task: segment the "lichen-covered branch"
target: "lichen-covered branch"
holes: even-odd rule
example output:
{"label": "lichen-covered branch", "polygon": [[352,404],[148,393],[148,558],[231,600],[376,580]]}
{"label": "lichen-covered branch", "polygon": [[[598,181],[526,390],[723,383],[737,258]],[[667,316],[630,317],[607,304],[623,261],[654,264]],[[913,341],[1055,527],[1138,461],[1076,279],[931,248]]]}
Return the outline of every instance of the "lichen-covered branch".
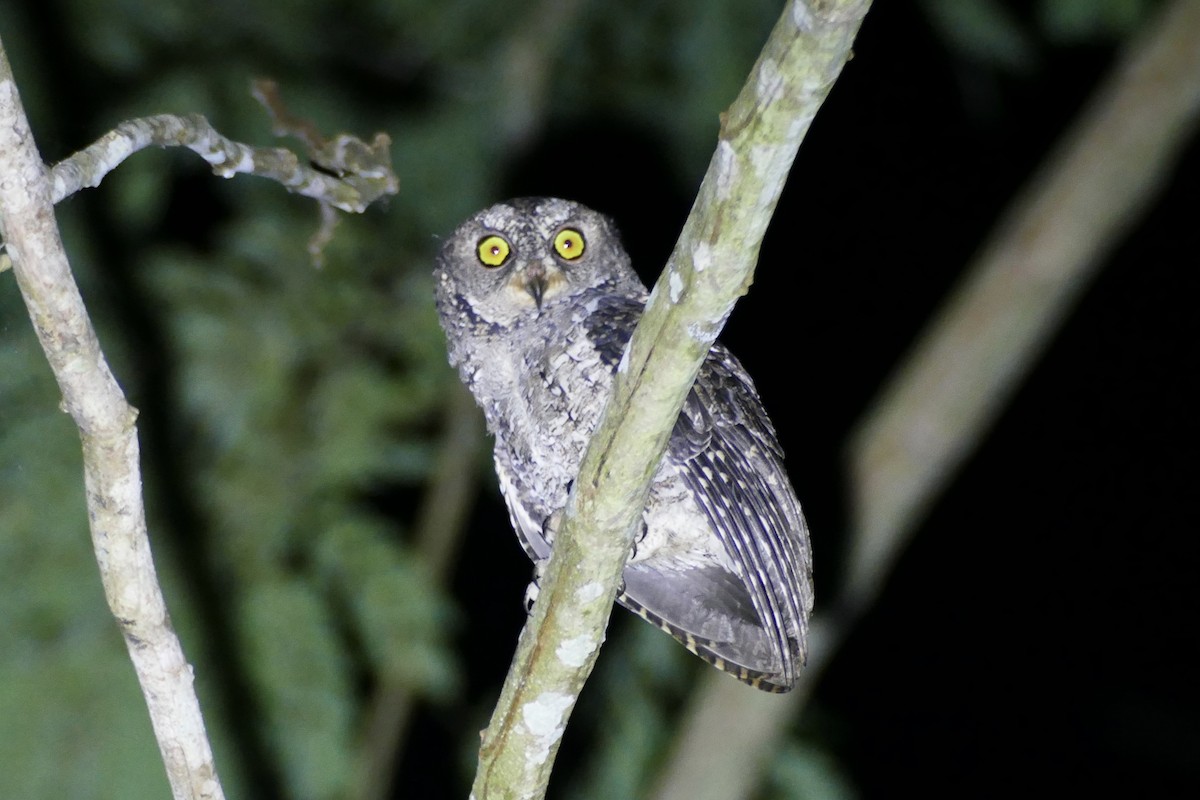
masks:
{"label": "lichen-covered branch", "polygon": [[1149,205],[1184,144],[1196,132],[1200,107],[1200,5],[1194,0],[1174,0],[1137,38],[1036,177],[1014,202],[952,296],[858,426],[847,451],[852,517],[848,580],[839,598],[812,621],[808,664],[796,689],[779,703],[770,704],[717,676],[708,677],[689,702],[673,754],[658,777],[654,800],[740,800],[753,796],[766,763],[762,758],[794,718],[854,622],[871,602],[924,512],[1012,394],[1104,256]]}
{"label": "lichen-covered branch", "polygon": [[223,797],[194,689],[192,670],[171,625],[152,561],[142,498],[135,410],[127,403],[104,358],[68,264],[55,220],[48,174],[35,145],[3,47],[0,42],[0,227],[12,268],[39,339],[63,395],[63,408],[71,415],[81,434],[89,524],[107,601],[120,626],[144,694],[175,799],[219,800]]}
{"label": "lichen-covered branch", "polygon": [[789,2],[736,101],[722,117],[720,138],[691,214],[618,369],[613,392],[576,480],[539,596],[483,742],[473,793],[474,799],[542,797],[569,714],[597,656],[648,486],[692,381],[738,297],[748,289],[762,239],[803,136],[850,53],[850,46],[869,5],[868,0],[827,0],[823,2]]}
{"label": "lichen-covered branch", "polygon": [[[52,201],[56,203],[83,188],[97,187],[103,178],[130,155],[149,146],[184,146],[201,156],[219,176],[229,178],[241,172],[275,180],[291,191],[348,212],[359,213],[378,198],[396,193],[399,184],[390,166],[390,138],[381,132],[368,144],[348,134],[339,134],[327,140],[304,137],[310,158],[317,167],[301,162],[295,153],[283,148],[256,147],[232,141],[215,130],[204,117],[197,114],[183,116],[165,114],[127,120],[89,146],[56,164],[51,171]],[[272,83],[259,81],[254,87],[258,97],[274,116],[277,129],[296,132],[296,122],[285,116]]]}

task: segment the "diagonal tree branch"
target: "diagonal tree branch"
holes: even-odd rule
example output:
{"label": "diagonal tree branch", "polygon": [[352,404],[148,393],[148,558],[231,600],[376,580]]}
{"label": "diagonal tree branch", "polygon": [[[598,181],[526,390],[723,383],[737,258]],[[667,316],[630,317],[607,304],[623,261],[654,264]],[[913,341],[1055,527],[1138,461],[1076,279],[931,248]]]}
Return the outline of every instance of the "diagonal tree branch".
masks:
{"label": "diagonal tree branch", "polygon": [[556,540],[541,591],[484,739],[473,794],[475,800],[503,797],[536,798],[544,795],[553,761],[570,712],[595,661],[650,482],[682,404],[702,362],[738,298],[750,285],[759,247],[802,138],[849,55],[851,44],[869,5],[868,0],[789,1],[741,92],[722,119],[720,139],[689,219],[617,371],[613,393],[585,457]]}

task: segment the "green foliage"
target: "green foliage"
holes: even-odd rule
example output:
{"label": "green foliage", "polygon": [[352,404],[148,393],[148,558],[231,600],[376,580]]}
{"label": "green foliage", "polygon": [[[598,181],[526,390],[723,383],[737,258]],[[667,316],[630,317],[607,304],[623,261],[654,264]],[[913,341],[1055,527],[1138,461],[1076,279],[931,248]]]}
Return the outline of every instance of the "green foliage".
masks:
{"label": "green foliage", "polygon": [[923,6],[930,20],[945,40],[979,61],[1015,71],[1028,71],[1034,66],[1035,46],[1012,11],[1002,2],[995,0],[923,0]]}
{"label": "green foliage", "polygon": [[1132,33],[1148,15],[1154,4],[1153,0],[1040,0],[1031,19],[1024,19],[1004,0],[921,0],[922,9],[942,39],[974,61],[1011,72],[1029,73],[1036,67],[1042,38],[1054,42],[1081,43],[1106,42],[1119,39]]}
{"label": "green foliage", "polygon": [[[444,699],[457,688],[458,664],[447,644],[455,619],[450,601],[407,546],[403,519],[382,518],[367,502],[372,492],[423,484],[435,453],[440,398],[451,376],[431,304],[431,235],[485,202],[490,169],[480,166],[450,204],[407,199],[340,224],[321,271],[313,269],[305,245],[318,224],[315,206],[275,185],[247,178],[221,183],[192,154],[147,152],[128,160],[97,192],[64,205],[69,253],[115,372],[139,406],[150,352],[112,302],[116,283],[101,283],[94,268],[117,249],[138,300],[165,347],[173,408],[142,407],[143,423],[158,418],[187,446],[166,455],[186,483],[158,496],[165,476],[145,475],[156,555],[171,611],[192,661],[226,789],[239,796],[239,757],[225,722],[214,658],[176,568],[213,576],[225,610],[233,614],[234,652],[219,654],[243,674],[261,713],[260,727],[289,797],[347,797],[364,719],[364,690],[381,683]],[[124,646],[105,605],[87,536],[77,435],[57,406],[57,394],[8,275],[4,275],[0,357],[0,598],[0,797],[151,797],[166,793],[163,770]],[[121,118],[165,111],[206,113],[225,133],[270,144],[269,123],[247,94],[249,79],[267,70],[285,74],[313,56],[333,58],[326,35],[329,12],[308,4],[273,5],[261,15],[196,3],[167,7],[117,3],[72,4],[66,21],[77,49],[115,84],[99,119],[70,119],[74,143],[42,145],[47,157],[60,157]],[[469,110],[404,117],[424,140],[402,181],[449,186],[466,160],[438,158],[438,145],[456,142],[482,166],[488,154]],[[296,111],[362,134],[404,128],[363,98],[349,98],[311,76],[283,87]],[[186,214],[224,218],[206,244],[162,234],[181,212],[168,204],[182,176],[207,186],[202,198],[181,197]],[[163,531],[165,499],[190,497],[198,519],[190,530]],[[179,563],[178,536],[202,537],[205,563]],[[228,53],[236,42],[262,36],[269,57],[259,61]],[[104,210],[105,231],[72,231],[89,202]],[[40,68],[30,61],[15,64],[19,76]],[[108,240],[108,256],[91,245]]]}
{"label": "green foliage", "polygon": [[84,509],[79,439],[68,417],[58,409],[59,396],[9,275],[0,276],[7,285],[0,292],[0,463],[0,797],[160,797],[168,789],[145,707],[117,627],[105,603],[89,540]]}
{"label": "green foliage", "polygon": [[[177,355],[179,400],[193,430],[187,462],[205,502],[217,571],[230,577],[230,594],[239,613],[242,660],[264,702],[267,731],[294,797],[334,797],[344,793],[354,758],[360,701],[355,681],[359,670],[441,697],[452,687],[455,668],[447,649],[449,609],[439,587],[424,579],[397,530],[364,508],[363,496],[378,484],[420,482],[428,471],[432,445],[424,438],[445,377],[444,354],[428,307],[429,283],[399,272],[360,240],[360,252],[348,251],[342,238],[328,253],[325,270],[311,268],[298,233],[313,222],[312,211],[266,184],[245,189],[258,213],[238,217],[221,236],[222,267],[170,248],[147,253],[146,287],[164,310],[171,351]],[[338,233],[351,242],[378,222],[348,219]],[[356,664],[357,641],[367,664]]]}
{"label": "green foliage", "polygon": [[254,665],[256,696],[265,712],[268,729],[291,796],[307,798],[336,797],[341,793],[351,773],[353,746],[353,698],[348,659],[339,646],[336,626],[330,610],[317,590],[303,578],[280,577],[273,580],[259,577],[242,591],[239,616],[245,660]]}
{"label": "green foliage", "polygon": [[397,549],[375,520],[360,517],[342,520],[329,530],[318,553],[318,568],[324,580],[323,584],[338,597],[373,669],[393,682],[422,688],[438,698],[447,699],[457,687],[457,665],[449,659],[442,640],[445,632],[453,627],[455,620],[446,605],[437,601],[437,590],[420,566]]}
{"label": "green foliage", "polygon": [[697,180],[711,156],[719,125],[719,114],[734,100],[780,10],[777,2],[647,3],[623,0],[593,10],[566,37],[570,55],[561,61],[562,77],[554,84],[554,115],[574,121],[603,111],[622,116],[657,133],[675,145],[676,169],[689,181]]}
{"label": "green foliage", "polygon": [[1041,25],[1051,39],[1070,42],[1113,39],[1128,35],[1147,16],[1153,4],[1150,0],[1043,0],[1037,7]]}

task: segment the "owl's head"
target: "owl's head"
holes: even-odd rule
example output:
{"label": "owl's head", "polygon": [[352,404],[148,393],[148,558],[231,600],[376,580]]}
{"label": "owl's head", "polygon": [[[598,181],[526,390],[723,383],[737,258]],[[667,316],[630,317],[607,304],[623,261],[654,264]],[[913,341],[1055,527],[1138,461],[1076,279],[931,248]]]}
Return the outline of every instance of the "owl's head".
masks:
{"label": "owl's head", "polygon": [[556,198],[519,198],[489,207],[467,220],[455,230],[439,252],[435,274],[439,309],[444,316],[456,307],[469,309],[472,315],[487,323],[507,327],[524,317],[535,316],[590,289],[601,289],[624,294],[645,292],[633,269],[610,219],[580,204]]}

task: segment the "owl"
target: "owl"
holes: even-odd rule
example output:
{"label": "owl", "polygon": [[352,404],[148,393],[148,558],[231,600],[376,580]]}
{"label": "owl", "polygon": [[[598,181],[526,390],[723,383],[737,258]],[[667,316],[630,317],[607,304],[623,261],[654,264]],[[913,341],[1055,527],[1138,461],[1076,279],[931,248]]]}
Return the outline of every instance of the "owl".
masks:
{"label": "owl", "polygon": [[[436,303],[452,363],[482,409],[494,441],[494,465],[514,529],[535,567],[549,559],[558,520],[612,387],[614,374],[648,297],[609,219],[581,205],[556,198],[522,198],[495,205],[466,220],[444,243],[435,263]],[[712,347],[684,404],[652,482],[617,602],[664,630],[701,658],[754,687],[777,692],[791,690],[805,657],[807,629],[813,601],[810,545],[805,520],[783,465],[783,454],[751,379],[739,362],[719,343]]]}

